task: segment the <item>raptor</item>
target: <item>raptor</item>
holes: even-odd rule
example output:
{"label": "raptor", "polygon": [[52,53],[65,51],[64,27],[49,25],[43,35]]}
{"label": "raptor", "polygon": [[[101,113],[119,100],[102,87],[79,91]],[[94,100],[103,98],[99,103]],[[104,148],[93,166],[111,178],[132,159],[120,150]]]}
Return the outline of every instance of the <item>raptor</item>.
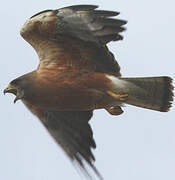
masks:
{"label": "raptor", "polygon": [[85,165],[85,161],[93,170],[102,179],[94,164],[95,158],[92,152],[92,148],[96,148],[92,130],[89,123],[95,109],[104,109],[113,115],[119,115],[123,113],[122,108],[123,104],[128,104],[157,111],[165,112],[169,110],[173,97],[173,92],[172,79],[169,77],[121,78],[120,68],[113,54],[108,50],[107,43],[114,41],[118,41],[123,39],[121,34],[125,29],[126,21],[114,17],[120,13],[112,11],[98,10],[96,5],[77,5],[54,10],[47,10],[40,12],[28,19],[22,27],[20,33],[23,38],[34,48],[38,55],[39,59],[39,65],[37,69],[13,80],[4,91],[4,93],[13,93],[16,97],[14,101],[21,100],[32,113],[37,116],[59,145],[61,146],[72,162],[76,162],[81,170],[89,177],[89,173]]}

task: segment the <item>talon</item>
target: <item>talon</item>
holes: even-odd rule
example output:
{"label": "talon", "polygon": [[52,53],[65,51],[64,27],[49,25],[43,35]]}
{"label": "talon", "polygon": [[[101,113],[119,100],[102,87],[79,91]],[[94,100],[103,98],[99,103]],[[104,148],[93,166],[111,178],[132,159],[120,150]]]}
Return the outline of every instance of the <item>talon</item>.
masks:
{"label": "talon", "polygon": [[115,116],[119,115],[123,113],[123,111],[120,106],[113,106],[115,107],[106,108],[106,109],[108,112],[109,113],[112,115],[116,115]]}
{"label": "talon", "polygon": [[128,94],[116,94],[111,91],[107,91],[108,94],[117,100],[122,101],[126,101],[128,98]]}
{"label": "talon", "polygon": [[124,95],[120,95],[120,100],[122,101],[126,101],[128,98],[128,94],[122,94]]}

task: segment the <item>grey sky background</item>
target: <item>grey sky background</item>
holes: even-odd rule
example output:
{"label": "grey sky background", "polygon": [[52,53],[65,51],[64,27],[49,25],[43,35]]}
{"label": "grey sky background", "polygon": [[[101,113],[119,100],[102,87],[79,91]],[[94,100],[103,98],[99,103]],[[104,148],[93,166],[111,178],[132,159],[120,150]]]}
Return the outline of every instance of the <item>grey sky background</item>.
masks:
{"label": "grey sky background", "polygon": [[[113,52],[121,67],[121,71],[124,77],[152,76],[167,75],[175,78],[175,14],[174,8],[175,4],[173,0],[149,0],[145,1],[135,0],[130,1],[122,0],[111,0],[105,1],[99,0],[89,1],[71,0],[67,1],[47,0],[43,1],[39,0],[21,1],[23,0],[10,1],[6,0],[1,3],[1,12],[0,10],[1,24],[0,33],[1,37],[0,82],[0,105],[1,109],[0,126],[0,179],[7,180],[53,180],[64,179],[83,180],[78,174],[62,151],[49,135],[37,118],[32,115],[24,106],[20,101],[13,105],[14,96],[10,95],[3,96],[2,91],[11,80],[36,68],[38,64],[38,58],[31,46],[20,37],[19,32],[20,28],[27,19],[38,12],[47,9],[54,9],[74,4],[93,4],[100,5],[100,9],[112,10],[121,12],[120,18],[128,20],[127,31],[123,33],[125,37],[123,41],[109,44],[111,51]],[[175,106],[167,113],[162,113],[130,106],[124,108],[125,113],[117,117],[109,115],[106,111],[102,110],[95,111],[91,124],[94,132],[94,136],[97,144],[97,148],[94,152],[96,159],[96,166],[102,174],[105,180],[175,180]]]}

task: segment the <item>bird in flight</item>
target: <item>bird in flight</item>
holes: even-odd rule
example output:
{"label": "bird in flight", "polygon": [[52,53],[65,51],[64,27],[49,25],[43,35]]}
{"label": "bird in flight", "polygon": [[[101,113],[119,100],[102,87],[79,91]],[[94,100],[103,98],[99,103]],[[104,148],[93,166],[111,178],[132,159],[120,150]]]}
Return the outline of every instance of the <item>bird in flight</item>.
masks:
{"label": "bird in flight", "polygon": [[54,10],[46,10],[36,14],[27,20],[21,29],[20,34],[37,52],[39,59],[39,65],[36,70],[26,74],[11,81],[3,93],[13,93],[16,97],[14,101],[21,100],[24,104],[33,114],[37,116],[54,139],[61,146],[72,162],[75,162],[82,171],[87,177],[92,178],[87,168],[87,164],[92,168],[98,177],[103,179],[94,164],[95,158],[92,152],[96,147],[89,121],[92,117],[94,109],[104,109],[112,115],[119,115],[123,113],[122,108],[123,104],[129,104],[140,107],[163,112],[169,111],[173,98],[173,92],[172,79],[166,76],[156,77],[134,78],[122,78],[120,72],[120,68],[113,54],[108,50],[107,43],[114,41],[118,41],[123,39],[121,34],[125,29],[124,25],[128,22],[113,17],[118,15],[118,12],[101,10],[97,10],[98,6],[92,5],[76,5]]}

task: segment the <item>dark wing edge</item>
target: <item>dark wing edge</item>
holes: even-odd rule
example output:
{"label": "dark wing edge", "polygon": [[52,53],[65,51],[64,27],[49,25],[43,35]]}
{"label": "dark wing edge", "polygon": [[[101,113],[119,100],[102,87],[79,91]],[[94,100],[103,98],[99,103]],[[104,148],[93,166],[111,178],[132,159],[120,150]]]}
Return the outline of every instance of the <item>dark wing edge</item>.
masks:
{"label": "dark wing edge", "polygon": [[90,174],[85,165],[88,164],[93,170],[98,177],[98,178],[102,180],[102,177],[94,165],[94,163],[95,159],[93,154],[92,153],[91,148],[96,148],[96,146],[95,142],[93,138],[93,133],[91,128],[88,122],[94,113],[91,111],[78,111],[58,112],[48,111],[44,113],[44,118],[41,120],[44,125],[52,136],[56,141],[63,149],[70,159],[74,165],[78,165],[78,166],[82,173],[86,175],[87,178],[92,179],[91,175]]}
{"label": "dark wing edge", "polygon": [[66,33],[71,36],[82,40],[84,41],[88,41],[96,43],[102,45],[104,45],[111,41],[116,41],[121,40],[124,38],[123,37],[120,33],[127,29],[123,27],[127,22],[128,21],[118,19],[110,18],[116,16],[120,13],[118,12],[101,10],[97,10],[95,9],[99,6],[89,5],[79,5],[75,6],[71,6],[63,8],[53,11],[58,18],[57,25],[58,33],[62,31],[62,32]]}

